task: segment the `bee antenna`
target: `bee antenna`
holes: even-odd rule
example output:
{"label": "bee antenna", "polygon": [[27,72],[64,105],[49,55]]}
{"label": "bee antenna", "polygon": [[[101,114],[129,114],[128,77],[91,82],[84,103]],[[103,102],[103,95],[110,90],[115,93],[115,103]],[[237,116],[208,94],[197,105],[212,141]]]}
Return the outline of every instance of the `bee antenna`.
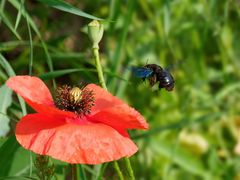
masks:
{"label": "bee antenna", "polygon": [[149,60],[148,58],[145,64],[146,65],[147,65]]}

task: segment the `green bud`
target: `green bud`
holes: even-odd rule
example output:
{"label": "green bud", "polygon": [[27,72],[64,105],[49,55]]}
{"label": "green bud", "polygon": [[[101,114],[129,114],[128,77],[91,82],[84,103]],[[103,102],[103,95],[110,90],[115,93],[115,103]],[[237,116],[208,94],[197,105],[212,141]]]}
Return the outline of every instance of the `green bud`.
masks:
{"label": "green bud", "polygon": [[88,31],[89,37],[93,44],[93,48],[95,48],[99,49],[99,46],[98,45],[103,36],[104,29],[102,24],[101,24],[96,20],[91,21],[88,25]]}

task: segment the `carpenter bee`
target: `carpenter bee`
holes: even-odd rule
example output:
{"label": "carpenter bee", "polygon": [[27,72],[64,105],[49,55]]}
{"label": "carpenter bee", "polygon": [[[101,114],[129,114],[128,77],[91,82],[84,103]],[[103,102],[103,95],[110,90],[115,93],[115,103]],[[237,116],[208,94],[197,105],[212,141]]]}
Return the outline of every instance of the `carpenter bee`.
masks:
{"label": "carpenter bee", "polygon": [[164,88],[168,91],[172,91],[174,87],[174,79],[170,72],[158,65],[154,64],[146,64],[145,66],[141,67],[132,67],[132,71],[135,76],[144,79],[142,80],[148,79],[150,86],[152,86],[159,82],[159,89]]}

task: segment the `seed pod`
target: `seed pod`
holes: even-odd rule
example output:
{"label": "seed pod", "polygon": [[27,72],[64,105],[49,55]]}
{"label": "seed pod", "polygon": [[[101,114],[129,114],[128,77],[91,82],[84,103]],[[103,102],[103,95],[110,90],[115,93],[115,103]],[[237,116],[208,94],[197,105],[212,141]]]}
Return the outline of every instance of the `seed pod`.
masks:
{"label": "seed pod", "polygon": [[95,48],[99,49],[99,46],[98,45],[101,40],[103,36],[104,29],[103,25],[96,20],[94,20],[88,24],[88,33],[89,37],[93,44],[93,48]]}
{"label": "seed pod", "polygon": [[76,87],[75,87],[71,89],[69,93],[69,98],[71,103],[75,104],[80,102],[82,99],[82,90],[80,88]]}

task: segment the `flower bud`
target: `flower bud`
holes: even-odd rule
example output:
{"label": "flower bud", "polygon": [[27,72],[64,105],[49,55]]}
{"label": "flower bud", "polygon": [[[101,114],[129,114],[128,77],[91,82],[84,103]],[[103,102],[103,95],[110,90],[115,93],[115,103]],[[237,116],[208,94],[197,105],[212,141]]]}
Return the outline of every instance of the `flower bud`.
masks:
{"label": "flower bud", "polygon": [[82,97],[82,90],[80,88],[76,87],[75,87],[71,89],[69,93],[70,93],[70,99],[71,103],[74,103],[75,104],[81,101]]}
{"label": "flower bud", "polygon": [[99,49],[99,46],[98,45],[103,36],[104,29],[102,24],[101,24],[96,20],[91,21],[88,25],[88,31],[89,37],[93,44],[93,48],[95,48]]}

